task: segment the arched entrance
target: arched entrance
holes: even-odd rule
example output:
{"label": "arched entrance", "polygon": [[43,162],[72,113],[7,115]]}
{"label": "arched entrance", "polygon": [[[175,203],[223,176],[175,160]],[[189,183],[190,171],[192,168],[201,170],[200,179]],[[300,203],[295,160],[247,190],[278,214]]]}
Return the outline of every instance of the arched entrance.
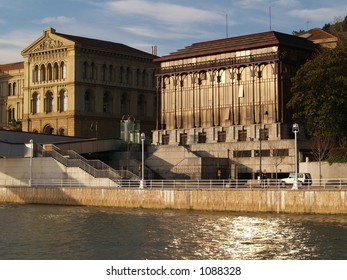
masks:
{"label": "arched entrance", "polygon": [[46,125],[43,130],[43,133],[46,134],[53,134],[54,132],[54,128],[49,125]]}

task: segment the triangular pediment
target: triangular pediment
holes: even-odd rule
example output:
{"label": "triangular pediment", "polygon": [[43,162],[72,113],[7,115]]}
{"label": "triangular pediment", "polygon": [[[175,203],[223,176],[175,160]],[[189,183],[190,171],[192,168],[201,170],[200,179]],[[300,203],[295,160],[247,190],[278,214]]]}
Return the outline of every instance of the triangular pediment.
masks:
{"label": "triangular pediment", "polygon": [[55,30],[52,28],[48,28],[46,29],[45,29],[42,36],[41,36],[32,43],[20,53],[24,56],[31,54],[29,53],[34,53],[48,51],[56,49],[60,49],[74,44],[74,42],[62,37],[55,33]]}

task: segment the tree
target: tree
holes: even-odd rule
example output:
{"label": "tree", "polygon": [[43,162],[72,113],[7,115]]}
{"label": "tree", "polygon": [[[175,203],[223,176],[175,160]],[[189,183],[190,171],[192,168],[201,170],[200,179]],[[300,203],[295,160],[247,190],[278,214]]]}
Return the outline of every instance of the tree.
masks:
{"label": "tree", "polygon": [[293,85],[291,89],[292,95],[287,107],[294,109],[294,119],[305,124],[309,136],[325,136],[343,138],[347,136],[347,47],[338,47],[334,49],[327,50],[317,55],[300,67],[292,81]]}

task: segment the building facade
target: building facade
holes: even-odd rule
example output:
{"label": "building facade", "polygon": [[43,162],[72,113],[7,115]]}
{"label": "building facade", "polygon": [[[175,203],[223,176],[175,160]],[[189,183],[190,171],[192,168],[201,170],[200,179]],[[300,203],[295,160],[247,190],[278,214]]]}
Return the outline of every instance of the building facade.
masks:
{"label": "building facade", "polygon": [[23,62],[18,62],[20,63],[15,63],[0,65],[0,128],[14,128],[18,125],[17,129],[21,129],[18,121],[21,121],[23,115],[24,105],[23,107],[24,95],[24,66]]}
{"label": "building facade", "polygon": [[[293,154],[292,113],[285,107],[290,97],[290,80],[294,75],[299,66],[309,58],[315,47],[313,43],[305,39],[273,31],[194,44],[155,60],[161,64],[157,74],[158,92],[160,96],[160,124],[157,130],[153,132],[153,144],[189,146],[190,150],[197,152],[204,151],[213,157],[221,157],[231,159],[238,167],[237,173],[241,176],[249,177],[261,172],[266,173],[288,172],[293,170]],[[226,170],[225,174],[234,173]]]}
{"label": "building facade", "polygon": [[135,121],[141,124],[141,131],[149,133],[155,126],[157,102],[154,73],[156,65],[153,61],[156,56],[130,47],[122,44],[58,33],[52,28],[46,28],[40,37],[22,51],[24,63],[18,65],[17,74],[10,79],[5,74],[1,74],[3,82],[1,86],[1,94],[6,96],[7,101],[0,103],[7,109],[7,117],[2,112],[1,121],[4,125],[14,118],[22,122],[22,131],[71,136],[104,138],[120,136],[120,125],[122,118],[131,116]]}

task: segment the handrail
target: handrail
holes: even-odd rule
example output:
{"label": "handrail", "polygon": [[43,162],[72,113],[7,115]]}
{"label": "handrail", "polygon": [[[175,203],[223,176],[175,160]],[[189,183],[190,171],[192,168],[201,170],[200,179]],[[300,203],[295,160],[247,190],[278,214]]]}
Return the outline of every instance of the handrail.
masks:
{"label": "handrail", "polygon": [[88,160],[77,153],[71,150],[60,150],[57,146],[52,145],[52,150],[48,151],[43,150],[41,154],[45,157],[51,157],[55,159],[65,166],[68,167],[78,167],[80,168],[95,178],[108,178],[114,181],[125,179],[132,180],[139,180],[139,177],[127,170],[116,170],[107,165],[99,160]]}

